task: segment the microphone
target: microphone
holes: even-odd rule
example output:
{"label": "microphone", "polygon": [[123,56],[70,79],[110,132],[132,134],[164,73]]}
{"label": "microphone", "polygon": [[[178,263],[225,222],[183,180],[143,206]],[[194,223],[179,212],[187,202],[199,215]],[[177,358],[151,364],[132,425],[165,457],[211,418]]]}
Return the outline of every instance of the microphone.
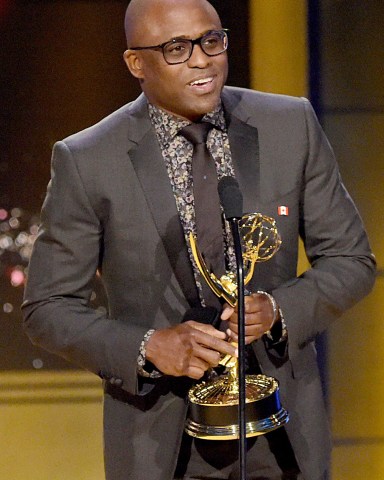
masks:
{"label": "microphone", "polygon": [[186,311],[181,322],[181,323],[185,322],[189,320],[193,320],[203,324],[209,324],[214,326],[217,330],[220,326],[221,321],[220,316],[220,312],[214,307],[208,306],[203,307],[192,307]]}
{"label": "microphone", "polygon": [[[222,205],[226,219],[232,223],[236,224],[233,228],[237,225],[237,219],[242,218],[243,198],[237,181],[234,177],[228,176],[223,176],[218,183],[218,190],[220,201]],[[217,328],[219,328],[221,322],[220,313],[215,307],[205,306],[207,307],[194,307],[189,309],[185,314],[182,321],[194,320],[204,324],[210,324]]]}
{"label": "microphone", "polygon": [[239,398],[238,412],[239,424],[239,464],[240,480],[246,480],[246,454],[247,450],[246,427],[246,390],[245,367],[245,316],[244,293],[244,278],[241,240],[239,228],[239,221],[243,214],[243,197],[236,179],[230,176],[226,176],[221,178],[218,184],[218,192],[225,216],[229,222],[232,232],[236,261],[238,300],[237,298],[238,319],[238,339],[239,353],[238,364]]}
{"label": "microphone", "polygon": [[234,177],[228,176],[223,176],[218,183],[218,190],[220,201],[223,207],[224,213],[227,220],[236,219],[240,219],[243,215],[243,197],[241,192],[237,181]]}

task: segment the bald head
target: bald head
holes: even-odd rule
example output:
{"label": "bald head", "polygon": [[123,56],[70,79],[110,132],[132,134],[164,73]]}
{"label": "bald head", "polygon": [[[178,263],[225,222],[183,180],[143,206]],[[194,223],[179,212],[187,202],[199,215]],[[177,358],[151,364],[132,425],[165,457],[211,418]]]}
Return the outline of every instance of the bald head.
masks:
{"label": "bald head", "polygon": [[[169,12],[177,8],[184,7],[186,12],[189,9],[201,9],[206,11],[207,15],[216,17],[218,24],[221,24],[218,14],[212,5],[206,0],[131,0],[127,8],[125,18],[125,32],[128,47],[139,45],[147,45],[150,37],[157,34],[161,37],[161,32]],[[168,40],[166,38],[162,41]]]}
{"label": "bald head", "polygon": [[[131,74],[139,80],[142,90],[150,103],[178,117],[195,121],[214,109],[219,104],[221,92],[226,80],[228,67],[226,46],[217,54],[206,53],[207,46],[211,45],[212,39],[209,35],[215,34],[217,39],[226,39],[218,13],[207,0],[131,0],[126,13],[125,25],[128,47],[124,54],[124,59]],[[168,44],[168,52],[174,47],[176,55],[189,47],[175,43],[175,39],[191,40],[190,56],[181,62],[168,62],[164,53],[164,47],[159,49],[160,45]],[[203,47],[200,42],[203,38],[207,40]]]}

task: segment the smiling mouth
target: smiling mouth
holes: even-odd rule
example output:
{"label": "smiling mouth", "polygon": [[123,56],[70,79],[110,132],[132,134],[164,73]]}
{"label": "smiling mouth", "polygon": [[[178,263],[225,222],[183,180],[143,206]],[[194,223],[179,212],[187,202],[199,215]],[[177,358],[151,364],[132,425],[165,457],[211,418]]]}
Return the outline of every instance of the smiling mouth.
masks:
{"label": "smiling mouth", "polygon": [[209,77],[205,78],[199,79],[189,83],[190,86],[204,86],[210,83],[212,83],[213,79],[213,77]]}

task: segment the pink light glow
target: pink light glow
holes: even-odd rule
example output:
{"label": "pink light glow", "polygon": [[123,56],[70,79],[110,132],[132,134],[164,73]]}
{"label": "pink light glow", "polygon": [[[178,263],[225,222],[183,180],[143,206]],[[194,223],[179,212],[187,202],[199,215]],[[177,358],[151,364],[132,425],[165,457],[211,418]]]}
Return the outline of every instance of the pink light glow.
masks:
{"label": "pink light glow", "polygon": [[25,274],[21,271],[18,269],[16,269],[11,272],[11,282],[12,286],[17,287],[23,284],[25,280]]}
{"label": "pink light glow", "polygon": [[8,212],[5,209],[1,208],[0,209],[0,221],[1,221],[5,220],[8,216]]}

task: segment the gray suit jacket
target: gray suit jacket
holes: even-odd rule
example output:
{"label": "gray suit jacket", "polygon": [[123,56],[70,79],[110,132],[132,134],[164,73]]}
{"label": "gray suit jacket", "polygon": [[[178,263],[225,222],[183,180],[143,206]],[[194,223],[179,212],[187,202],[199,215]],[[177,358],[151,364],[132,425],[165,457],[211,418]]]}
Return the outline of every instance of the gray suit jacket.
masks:
{"label": "gray suit jacket", "polygon": [[[189,383],[183,379],[165,377],[152,383],[138,383],[136,364],[140,342],[148,328],[165,328],[180,322],[187,307],[198,304],[196,287],[174,199],[160,149],[148,116],[144,95],[95,125],[54,145],[52,175],[43,209],[41,229],[33,251],[23,307],[26,331],[33,342],[103,377],[107,388],[104,405],[105,460],[108,480],[172,479],[186,412],[185,395]],[[274,295],[283,312],[288,326],[289,340],[283,354],[263,340],[255,342],[254,348],[263,371],[279,379],[282,401],[292,417],[286,428],[305,479],[313,480],[321,478],[329,463],[330,441],[313,340],[335,319],[370,291],[374,280],[374,262],[360,218],[341,181],[332,151],[307,100],[226,87],[222,95],[236,175],[244,196],[244,211],[258,211],[275,218],[283,241],[281,249],[271,261],[258,265],[250,289],[263,288]],[[88,308],[93,279],[97,269],[101,272],[109,303],[108,315]],[[298,234],[303,238],[311,269],[297,279]],[[288,206],[288,216],[278,216],[278,206]]]}

